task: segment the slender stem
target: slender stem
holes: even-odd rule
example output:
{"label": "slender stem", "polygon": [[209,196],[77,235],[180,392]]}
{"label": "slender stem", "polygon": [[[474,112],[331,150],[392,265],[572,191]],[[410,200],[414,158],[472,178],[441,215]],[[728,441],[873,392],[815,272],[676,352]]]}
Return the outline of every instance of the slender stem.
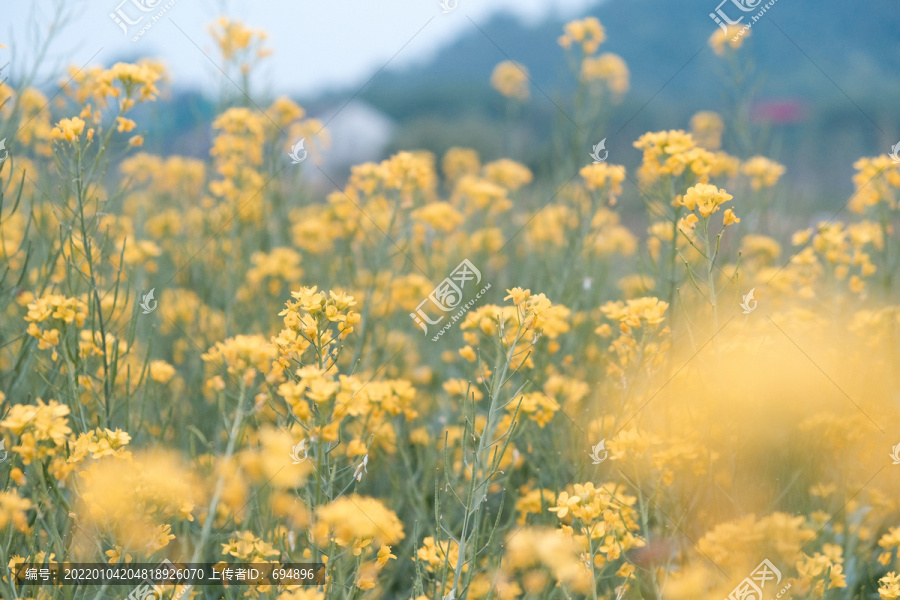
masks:
{"label": "slender stem", "polygon": [[[716,290],[714,272],[714,265],[718,248],[714,251],[710,243],[708,228],[709,224],[709,218],[705,218],[703,226],[707,259],[707,281],[709,300],[712,306],[714,331],[718,331],[717,291]],[[718,246],[718,237],[715,244]]]}
{"label": "slender stem", "polygon": [[[523,328],[520,322],[518,331],[505,356],[498,352],[494,373],[491,379],[490,393],[491,401],[485,425],[480,437],[477,448],[473,456],[472,473],[472,480],[470,485],[459,543],[458,555],[453,584],[449,596],[451,598],[456,598],[463,567],[466,560],[467,552],[470,540],[469,527],[470,523],[480,511],[481,502],[474,502],[475,491],[488,483],[493,473],[485,473],[483,480],[479,481],[479,474],[481,466],[487,463],[485,455],[493,443],[485,441],[493,437],[494,414],[500,407],[500,391],[506,379]],[[501,334],[500,340],[502,344],[503,339]]]}
{"label": "slender stem", "polygon": [[[215,490],[207,515],[200,538],[190,562],[194,563],[198,562],[206,542],[211,532],[216,512],[224,487],[226,473],[224,468],[217,481]],[[223,463],[227,463],[233,455],[239,430],[244,416],[243,408],[246,395],[245,385],[242,381],[239,400],[228,443],[224,457]]]}

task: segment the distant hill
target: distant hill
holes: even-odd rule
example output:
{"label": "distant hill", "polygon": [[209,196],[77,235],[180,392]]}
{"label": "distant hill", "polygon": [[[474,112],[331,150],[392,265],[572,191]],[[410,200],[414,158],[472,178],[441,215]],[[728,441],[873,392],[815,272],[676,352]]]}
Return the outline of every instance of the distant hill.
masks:
{"label": "distant hill", "polygon": [[[865,95],[900,91],[900,4],[895,0],[874,0],[852,7],[836,0],[778,0],[753,28],[746,47],[758,71],[765,76],[762,94],[812,96],[823,100],[844,97],[828,77],[849,93]],[[588,13],[601,19],[608,37],[601,51],[617,52],[628,62],[632,76],[632,96],[646,101],[663,88],[655,101],[715,101],[715,75],[721,62],[707,46],[707,40],[717,27],[708,15],[717,7],[717,0],[609,0]],[[430,107],[457,113],[460,108],[438,99],[465,95],[479,82],[486,86],[492,68],[507,55],[527,66],[535,83],[546,91],[567,83],[565,59],[556,41],[564,23],[552,20],[530,27],[509,16],[500,16],[476,27],[440,52],[431,63],[399,71],[388,70],[373,81],[362,95],[397,118],[414,115]]]}
{"label": "distant hill", "polygon": [[[876,0],[853,6],[833,0],[778,0],[753,27],[740,55],[756,75],[757,85],[749,96],[756,100],[788,99],[806,108],[800,126],[777,128],[764,150],[785,153],[779,157],[802,185],[812,171],[829,173],[824,189],[838,185],[842,195],[849,189],[850,164],[859,156],[881,153],[900,138],[900,1]],[[527,66],[535,86],[527,113],[537,143],[547,135],[547,128],[560,127],[558,111],[545,94],[553,98],[565,111],[573,82],[557,39],[564,23],[553,19],[530,27],[507,15],[478,24],[440,52],[428,64],[380,73],[358,96],[400,123],[396,147],[418,146],[437,151],[463,142],[461,132],[470,132],[470,143],[492,155],[504,151],[496,141],[504,114],[504,102],[489,86],[490,71],[507,56]],[[624,102],[613,110],[606,131],[619,134],[609,147],[626,149],[644,131],[687,126],[688,117],[698,110],[724,110],[728,77],[724,62],[706,44],[717,26],[708,16],[718,5],[717,0],[609,0],[588,12],[602,21],[608,37],[601,49],[622,55],[631,70],[631,89]],[[311,105],[332,103],[357,91],[311,100]],[[467,19],[463,13],[451,17]]]}

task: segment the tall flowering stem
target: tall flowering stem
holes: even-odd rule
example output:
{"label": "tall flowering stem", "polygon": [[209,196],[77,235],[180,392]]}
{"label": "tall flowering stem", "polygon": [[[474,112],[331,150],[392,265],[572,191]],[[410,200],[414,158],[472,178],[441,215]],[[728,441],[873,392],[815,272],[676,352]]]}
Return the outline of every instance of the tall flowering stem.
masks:
{"label": "tall flowering stem", "polygon": [[[679,231],[705,259],[706,297],[712,308],[714,331],[718,331],[718,296],[715,277],[716,265],[721,240],[727,227],[739,223],[740,219],[736,217],[732,209],[725,209],[723,216],[723,225],[717,234],[711,240],[710,233],[711,216],[720,210],[721,205],[732,200],[733,196],[711,184],[700,183],[690,188],[683,197],[676,198],[676,204],[684,207],[690,212],[678,222]],[[681,256],[692,282],[697,285],[694,270],[686,259]],[[702,239],[695,234],[695,227],[699,221]]]}
{"label": "tall flowering stem", "polygon": [[453,579],[445,598],[457,598],[461,589],[465,589],[474,569],[470,569],[481,550],[478,546],[485,515],[485,504],[492,484],[498,475],[504,473],[499,469],[501,460],[511,441],[516,424],[517,410],[512,416],[503,413],[515,402],[522,400],[521,388],[508,395],[502,391],[513,375],[521,369],[533,366],[531,356],[540,336],[544,317],[553,311],[550,301],[542,294],[532,296],[531,291],[513,288],[506,299],[513,299],[514,306],[487,306],[469,315],[461,327],[465,330],[477,330],[487,336],[487,345],[496,351],[493,367],[489,369],[472,346],[479,345],[479,336],[473,331],[466,331],[464,337],[469,344],[460,351],[461,355],[471,361],[480,363],[481,376],[479,380],[484,385],[489,401],[483,429],[478,433],[477,426],[473,421],[473,437],[477,442],[470,455],[471,463],[465,465],[466,473],[471,475],[464,501],[458,498],[463,510],[462,524],[458,538],[443,529],[458,546],[458,555],[453,566]]}

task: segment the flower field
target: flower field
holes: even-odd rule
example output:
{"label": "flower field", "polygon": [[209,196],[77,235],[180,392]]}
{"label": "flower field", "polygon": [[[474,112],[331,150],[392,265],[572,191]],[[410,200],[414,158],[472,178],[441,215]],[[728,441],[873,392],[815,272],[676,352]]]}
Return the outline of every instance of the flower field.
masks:
{"label": "flower field", "polygon": [[[900,160],[886,154],[858,158],[852,195],[831,219],[784,217],[794,193],[777,158],[723,151],[723,133],[753,129],[699,106],[690,122],[627,140],[630,154],[623,158],[581,132],[557,140],[558,162],[538,174],[517,156],[485,157],[469,147],[453,147],[441,156],[412,148],[353,168],[342,182],[320,168],[330,142],[328,126],[289,98],[255,94],[253,75],[269,54],[265,32],[222,17],[208,29],[216,63],[250,93],[220,108],[205,158],[145,153],[141,109],[167,93],[169,77],[162,63],[146,60],[60,72],[58,95],[7,82],[0,87],[0,136],[7,140],[0,168],[0,537],[0,598],[124,598],[131,588],[24,583],[15,576],[20,567],[48,563],[307,563],[317,565],[318,585],[160,585],[154,598],[432,599],[897,599],[900,594],[900,310],[898,290]],[[589,17],[567,24],[558,41],[577,81],[574,121],[599,120],[629,89],[628,65],[602,48],[611,32]],[[525,63],[500,61],[489,80],[512,120],[536,94]],[[740,69],[746,33],[731,25],[708,40],[723,68]],[[307,181],[317,169],[334,183],[325,194]]]}

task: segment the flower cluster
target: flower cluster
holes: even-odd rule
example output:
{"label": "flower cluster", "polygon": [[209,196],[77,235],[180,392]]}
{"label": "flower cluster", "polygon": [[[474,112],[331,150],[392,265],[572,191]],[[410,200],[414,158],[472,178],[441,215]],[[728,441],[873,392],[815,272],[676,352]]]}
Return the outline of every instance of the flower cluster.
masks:
{"label": "flower cluster", "polygon": [[529,97],[529,78],[527,69],[521,64],[511,61],[505,61],[498,64],[495,68],[491,76],[491,85],[499,92],[508,98],[520,100],[527,100]]}
{"label": "flower cluster", "polygon": [[513,306],[485,306],[467,314],[460,328],[465,330],[464,339],[468,344],[460,350],[460,355],[473,363],[477,357],[474,347],[479,345],[479,332],[491,338],[498,338],[502,343],[504,353],[509,351],[514,369],[523,366],[533,366],[530,350],[537,342],[540,336],[545,336],[551,340],[548,350],[553,353],[558,346],[555,339],[570,328],[567,322],[570,312],[565,306],[554,305],[544,294],[533,295],[530,290],[519,288],[507,290],[509,295],[504,299],[513,301]]}
{"label": "flower cluster", "polygon": [[18,404],[11,407],[5,419],[0,422],[0,428],[19,437],[18,443],[12,447],[26,465],[62,454],[65,450],[68,435],[71,431],[68,419],[70,412],[69,407],[53,400],[45,404],[39,397],[36,404]]}
{"label": "flower cluster", "polygon": [[[607,366],[607,372],[614,377],[624,377],[627,373],[643,368],[651,368],[661,363],[669,344],[664,341],[669,329],[660,327],[665,318],[664,314],[669,304],[654,297],[643,297],[626,301],[610,302],[599,308],[605,318],[618,323],[618,336],[610,343],[609,350],[613,357]],[[613,333],[609,324],[601,324],[594,332],[601,336],[610,337]]]}

